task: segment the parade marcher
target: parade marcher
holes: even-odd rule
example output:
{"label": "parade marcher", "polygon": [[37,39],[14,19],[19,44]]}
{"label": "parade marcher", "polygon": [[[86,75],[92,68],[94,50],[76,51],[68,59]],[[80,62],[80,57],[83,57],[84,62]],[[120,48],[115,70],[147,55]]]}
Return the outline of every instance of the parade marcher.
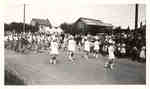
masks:
{"label": "parade marcher", "polygon": [[97,59],[98,57],[98,55],[100,47],[100,43],[98,39],[96,39],[96,41],[94,43],[94,55]]}
{"label": "parade marcher", "polygon": [[50,49],[50,53],[52,57],[49,61],[50,64],[56,64],[56,58],[59,53],[58,50],[58,44],[56,39],[53,39],[53,41],[51,43]]}
{"label": "parade marcher", "polygon": [[69,56],[68,54],[69,59],[73,62],[74,61],[74,57],[73,59],[76,47],[76,43],[73,36],[70,36],[69,40],[68,41],[68,46]]}
{"label": "parade marcher", "polygon": [[84,47],[85,56],[84,56],[87,60],[88,58],[88,56],[90,52],[91,43],[88,38],[85,38]]}
{"label": "parade marcher", "polygon": [[113,69],[114,65],[115,57],[114,51],[115,53],[115,48],[114,44],[115,42],[114,41],[110,41],[109,43],[108,52],[108,60],[105,64],[104,67],[106,68]]}

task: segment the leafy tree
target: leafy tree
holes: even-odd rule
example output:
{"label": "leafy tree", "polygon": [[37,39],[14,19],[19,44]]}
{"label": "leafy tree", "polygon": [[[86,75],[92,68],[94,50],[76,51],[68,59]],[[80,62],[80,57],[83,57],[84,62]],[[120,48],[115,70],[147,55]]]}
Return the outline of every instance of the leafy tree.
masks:
{"label": "leafy tree", "polygon": [[62,28],[64,32],[67,33],[74,33],[73,29],[72,28],[72,24],[64,23],[63,22],[60,26],[61,30]]}
{"label": "leafy tree", "polygon": [[[5,22],[4,27],[4,31],[9,31],[18,33],[23,32],[23,26],[24,24],[22,23],[13,22],[9,24],[6,24]],[[33,26],[29,24],[25,24],[25,33],[26,32],[37,32],[39,30],[37,26]]]}

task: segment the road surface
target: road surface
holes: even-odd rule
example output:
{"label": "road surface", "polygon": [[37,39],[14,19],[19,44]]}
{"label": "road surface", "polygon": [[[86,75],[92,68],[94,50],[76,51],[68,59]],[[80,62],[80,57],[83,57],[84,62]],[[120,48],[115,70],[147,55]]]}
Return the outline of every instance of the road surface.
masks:
{"label": "road surface", "polygon": [[115,66],[114,70],[106,71],[104,68],[104,64],[107,59],[107,56],[103,57],[105,56],[100,55],[97,59],[90,55],[90,58],[87,60],[81,56],[84,54],[81,52],[76,53],[76,57],[75,64],[71,63],[66,56],[66,52],[60,52],[60,54],[57,59],[58,60],[56,65],[50,64],[48,62],[50,58],[50,56],[46,53],[33,53],[22,55],[24,54],[16,53],[16,52],[5,49],[5,70],[10,70],[14,72],[19,78],[23,79],[26,84],[29,85],[76,85],[80,84],[85,85],[91,85],[96,84],[94,85],[109,84],[145,84],[146,82],[146,71],[145,64],[129,61],[131,60],[121,58],[117,60],[116,66]]}

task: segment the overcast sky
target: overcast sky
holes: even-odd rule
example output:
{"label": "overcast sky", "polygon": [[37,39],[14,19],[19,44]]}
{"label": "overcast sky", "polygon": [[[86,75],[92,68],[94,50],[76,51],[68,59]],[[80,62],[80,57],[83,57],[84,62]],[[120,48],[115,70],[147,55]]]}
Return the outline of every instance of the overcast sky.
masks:
{"label": "overcast sky", "polygon": [[[23,22],[23,4],[26,3],[26,23],[30,23],[31,19],[34,18],[49,19],[53,26],[54,25],[59,25],[64,22],[66,22],[70,23],[74,22],[80,17],[84,17],[102,20],[102,21],[113,24],[115,26],[120,26],[124,28],[126,28],[129,26],[131,27],[129,28],[134,28],[135,14],[135,4],[99,4],[95,2],[94,1],[90,3],[82,2],[77,2],[70,0],[47,0],[6,0],[5,3],[5,7],[4,22],[9,23],[14,21],[15,22]],[[146,6],[144,4],[140,4],[139,7],[139,22],[141,22],[141,21],[145,23],[146,16],[145,15],[145,10]]]}

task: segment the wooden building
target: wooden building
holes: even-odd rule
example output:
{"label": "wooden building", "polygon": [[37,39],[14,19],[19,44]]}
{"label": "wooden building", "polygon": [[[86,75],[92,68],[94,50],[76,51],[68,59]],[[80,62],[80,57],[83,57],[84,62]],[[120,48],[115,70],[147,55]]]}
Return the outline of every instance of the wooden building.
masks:
{"label": "wooden building", "polygon": [[112,31],[113,25],[108,23],[105,23],[100,20],[91,19],[89,18],[84,18],[82,17],[78,19],[73,25],[72,32],[77,33],[86,33],[84,34],[89,33],[90,34],[103,33]]}

